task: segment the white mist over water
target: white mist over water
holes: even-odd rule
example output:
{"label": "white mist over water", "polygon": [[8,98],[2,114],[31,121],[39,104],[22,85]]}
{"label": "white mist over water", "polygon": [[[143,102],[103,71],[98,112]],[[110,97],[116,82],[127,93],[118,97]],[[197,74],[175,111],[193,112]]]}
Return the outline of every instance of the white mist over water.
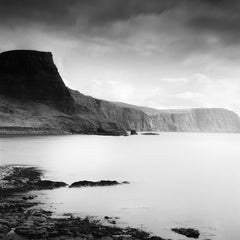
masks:
{"label": "white mist over water", "polygon": [[105,179],[121,181],[130,181],[130,185],[125,185],[109,187],[81,188],[74,189],[64,188],[46,191],[40,191],[39,199],[45,203],[44,207],[49,208],[59,213],[73,213],[77,214],[103,217],[107,215],[120,218],[117,222],[136,227],[142,227],[163,237],[168,237],[174,239],[185,239],[184,237],[171,232],[170,227],[194,227],[201,231],[201,239],[232,240],[240,239],[240,150],[239,146],[240,140],[240,134],[211,134],[189,133],[162,133],[158,136],[142,136],[120,137],[92,136],[81,135],[75,136],[23,137],[8,137],[0,139],[0,164],[23,164],[37,166],[44,170],[46,179],[64,181],[70,184],[75,181],[84,180],[98,180]]}

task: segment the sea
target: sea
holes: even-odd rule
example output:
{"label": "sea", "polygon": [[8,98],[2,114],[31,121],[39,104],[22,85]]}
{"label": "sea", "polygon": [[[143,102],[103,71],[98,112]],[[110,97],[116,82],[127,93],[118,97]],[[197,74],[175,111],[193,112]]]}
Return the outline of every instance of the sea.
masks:
{"label": "sea", "polygon": [[16,165],[35,166],[43,170],[45,180],[63,181],[70,184],[76,181],[85,180],[95,181],[106,180],[128,181],[131,183],[116,186],[100,187],[71,188],[65,187],[53,190],[42,190],[28,193],[39,195],[33,201],[40,201],[42,208],[53,211],[54,216],[61,217],[70,214],[75,216],[95,218],[105,224],[110,223],[103,217],[107,216],[115,220],[118,227],[134,227],[150,232],[155,235],[175,240],[187,238],[171,231],[174,227],[193,228],[200,230],[200,240],[210,239],[215,240],[235,240],[240,239],[240,134],[200,133],[161,133],[159,135],[115,136],[74,135],[68,136],[28,136],[0,137],[0,165]]}

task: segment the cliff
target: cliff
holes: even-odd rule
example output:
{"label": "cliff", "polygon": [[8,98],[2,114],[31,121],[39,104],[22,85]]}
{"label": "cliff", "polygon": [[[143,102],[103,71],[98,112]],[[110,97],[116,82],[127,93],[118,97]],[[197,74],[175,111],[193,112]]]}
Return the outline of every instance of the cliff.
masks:
{"label": "cliff", "polygon": [[77,91],[71,90],[71,93],[77,105],[77,109],[78,113],[87,117],[93,115],[99,118],[107,119],[117,123],[122,126],[127,130],[135,129],[139,131],[145,130],[146,131],[150,131],[152,128],[150,119],[147,114],[142,111],[126,107],[120,107],[113,103],[104,100],[96,99],[92,97],[83,95]]}
{"label": "cliff", "polygon": [[78,133],[91,134],[114,135],[126,135],[126,131],[134,130],[141,131],[166,131],[223,132],[240,132],[240,119],[235,113],[222,109],[198,109],[167,111],[160,110],[120,103],[110,102],[83,95],[77,91],[72,90],[66,87],[53,61],[51,52],[44,52],[24,50],[7,51],[0,54],[0,134],[61,134]]}
{"label": "cliff", "polygon": [[240,121],[239,116],[235,113],[231,111],[224,109],[210,108],[206,109],[202,109],[192,109],[173,112],[168,112],[168,111],[153,115],[150,116],[152,121],[154,131],[166,131],[187,132],[240,132]]}
{"label": "cliff", "polygon": [[132,128],[140,130],[143,129],[150,129],[147,115],[142,112],[131,109],[119,107],[109,102],[92,98],[70,89],[66,87],[53,61],[51,52],[44,52],[25,50],[15,50],[6,52],[0,53],[0,133],[5,134],[57,134],[80,133],[92,134],[115,135],[125,135],[127,130]]}
{"label": "cliff", "polygon": [[53,61],[52,54],[49,52],[45,52],[25,50],[17,50],[0,53],[0,94],[20,100],[25,101],[33,101],[48,104],[58,108],[65,112],[70,112],[74,111],[74,102],[62,79],[59,74],[57,69]]}
{"label": "cliff", "polygon": [[132,105],[124,103],[116,102],[114,103],[121,107],[127,107],[132,109],[136,109],[143,112],[148,116],[152,131],[158,131],[181,132],[219,132],[240,133],[240,119],[238,115],[232,111],[220,108],[205,108],[185,109],[181,109],[161,110],[150,108]]}

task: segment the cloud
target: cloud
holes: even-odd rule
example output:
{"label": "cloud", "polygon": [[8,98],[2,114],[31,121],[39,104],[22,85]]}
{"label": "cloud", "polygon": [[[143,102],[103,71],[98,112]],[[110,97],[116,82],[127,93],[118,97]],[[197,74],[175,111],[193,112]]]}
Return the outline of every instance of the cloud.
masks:
{"label": "cloud", "polygon": [[193,101],[197,98],[199,98],[203,96],[202,94],[197,92],[197,93],[192,92],[188,91],[185,92],[177,94],[176,95],[177,98],[184,99],[193,100]]}
{"label": "cloud", "polygon": [[[225,108],[236,111],[238,113],[240,113],[240,97],[239,99],[240,86],[238,80],[226,79],[213,79],[203,74],[195,74],[188,79],[188,81],[182,81],[182,78],[173,80],[170,81],[170,85],[160,88],[156,88],[152,90],[152,95],[144,95],[143,93],[142,100],[143,98],[142,105],[148,105],[149,107],[158,108],[168,109],[175,108],[183,108],[214,107]],[[176,88],[175,83],[177,82],[181,82],[182,86]]]}
{"label": "cloud", "polygon": [[210,37],[207,39],[210,41],[217,42],[218,40],[224,44],[239,44],[240,35],[239,31],[240,25],[240,17],[239,13],[240,9],[240,2],[237,0],[202,0],[192,1],[188,0],[183,3],[182,8],[182,15],[185,15],[184,20],[186,28],[187,27],[191,30],[193,34],[204,34]]}
{"label": "cloud", "polygon": [[116,21],[124,21],[136,16],[143,14],[159,14],[172,7],[178,0],[147,0],[149,1],[141,0],[67,0],[48,0],[44,1],[38,0],[0,0],[0,17],[1,23],[13,26],[15,24],[18,26],[24,23],[28,25],[35,24],[40,24],[62,28],[85,25],[88,27],[92,27]]}
{"label": "cloud", "polygon": [[98,78],[93,80],[92,82],[85,87],[86,89],[87,94],[89,94],[101,99],[102,99],[104,95],[104,99],[109,100],[120,101],[124,101],[127,99],[131,99],[135,93],[136,95],[134,86],[128,81],[130,76],[124,72],[120,72],[110,71],[109,70],[104,72],[102,76],[98,76]]}
{"label": "cloud", "polygon": [[[0,0],[0,27],[15,29],[21,27],[29,28],[34,27],[45,28],[54,31],[66,32],[76,37],[83,34],[91,34],[95,35],[108,31],[108,27],[115,24],[114,28],[117,28],[117,23],[132,21],[132,19],[144,16],[161,16],[170,13],[169,17],[176,23],[176,27],[180,24],[182,29],[186,28],[190,31],[199,36],[203,33],[209,36],[207,41],[217,41],[219,39],[224,42],[238,43],[239,38],[240,16],[239,17],[240,4],[239,0],[146,0],[68,0],[20,0]],[[159,31],[163,30],[168,31],[160,27]]]}
{"label": "cloud", "polygon": [[240,0],[234,0],[43,0],[0,0],[0,50],[4,51],[16,48],[29,48],[53,52],[55,61],[63,78],[73,87],[89,95],[116,101],[125,101],[134,104],[168,108],[177,107],[192,107],[217,106],[228,107],[240,112],[240,103],[238,94],[240,90],[239,76],[240,52],[240,15]]}
{"label": "cloud", "polygon": [[[110,47],[133,50],[140,55],[147,57],[157,54],[169,59],[181,58],[186,61],[190,56],[206,52],[220,55],[224,58],[230,58],[234,54],[238,59],[240,56],[235,49],[231,49],[227,52],[221,49],[226,49],[221,45],[230,43],[238,45],[240,36],[239,29],[240,21],[239,12],[240,6],[239,1],[233,0],[131,0],[44,0],[0,0],[0,30],[4,31],[14,32],[16,36],[20,41],[28,31],[36,31],[53,35],[57,38],[65,39],[86,40],[91,41],[98,38],[103,40],[95,50],[97,55],[101,54]],[[34,46],[29,37],[28,43],[22,45],[23,48],[29,44]]]}

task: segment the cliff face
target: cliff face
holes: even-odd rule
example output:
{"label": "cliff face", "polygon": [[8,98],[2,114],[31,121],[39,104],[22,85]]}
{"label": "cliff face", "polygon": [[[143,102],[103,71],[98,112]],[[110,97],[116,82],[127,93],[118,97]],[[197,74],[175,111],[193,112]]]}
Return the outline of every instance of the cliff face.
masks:
{"label": "cliff face", "polygon": [[166,111],[131,105],[123,103],[115,103],[93,98],[82,94],[66,87],[53,61],[52,54],[48,52],[43,52],[22,50],[4,52],[0,54],[0,134],[61,134],[78,133],[93,134],[116,135],[125,135],[127,130],[148,131],[177,131],[200,132],[240,132],[240,120],[237,114],[223,109],[202,109],[176,110]]}
{"label": "cliff face", "polygon": [[234,112],[223,109],[191,109],[187,111],[169,112],[163,112],[155,115],[151,115],[150,117],[152,121],[153,129],[155,131],[165,131],[188,132],[240,132],[240,120],[238,115]]}
{"label": "cliff face", "polygon": [[126,107],[133,109],[137,109],[139,111],[143,111],[148,116],[149,120],[149,125],[151,125],[151,130],[154,131],[184,132],[240,132],[240,120],[239,116],[235,113],[231,111],[225,109],[217,108],[207,108],[185,109],[161,110],[150,108],[132,105],[124,103],[120,103],[116,102],[117,106]]}
{"label": "cliff face", "polygon": [[103,100],[96,99],[92,97],[83,95],[77,91],[70,90],[77,106],[77,111],[79,114],[87,116],[92,115],[98,116],[100,118],[107,119],[111,121],[115,122],[124,127],[124,129],[129,130],[134,129],[138,131],[150,131],[152,128],[150,119],[148,115],[141,111],[125,107],[120,107],[113,103]]}
{"label": "cliff face", "polygon": [[54,106],[66,112],[70,112],[74,111],[73,100],[61,77],[60,76],[56,67],[53,61],[52,54],[49,52],[44,52],[25,50],[17,50],[0,53],[0,94],[20,100],[27,101],[36,101]]}
{"label": "cliff face", "polygon": [[121,108],[106,101],[95,99],[81,94],[66,87],[53,61],[51,52],[44,52],[24,50],[16,50],[0,53],[0,132],[9,133],[56,133],[79,133],[119,135],[126,134],[126,130],[135,129],[141,130],[142,128],[149,129],[149,123],[148,116],[142,112],[134,110]]}

